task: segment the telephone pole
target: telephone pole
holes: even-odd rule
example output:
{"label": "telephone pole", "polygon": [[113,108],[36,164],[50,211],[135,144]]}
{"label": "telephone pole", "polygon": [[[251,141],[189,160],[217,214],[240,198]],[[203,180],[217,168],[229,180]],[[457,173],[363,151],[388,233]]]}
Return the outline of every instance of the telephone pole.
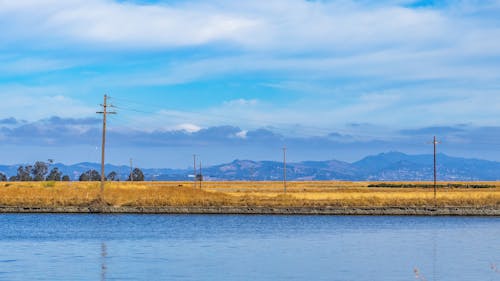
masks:
{"label": "telephone pole", "polygon": [[435,135],[432,142],[434,150],[433,156],[434,168],[433,166],[434,182],[434,200],[436,200],[437,186],[437,167],[436,162],[436,145],[442,143],[438,141],[437,140]]}
{"label": "telephone pole", "polygon": [[286,146],[284,146],[283,149],[283,166],[284,164],[283,173],[283,179],[284,193],[286,193],[287,186],[286,185]]}
{"label": "telephone pole", "polygon": [[194,177],[194,188],[196,188],[196,173],[197,175],[196,166],[196,154],[193,154],[193,161]]}
{"label": "telephone pole", "polygon": [[133,182],[133,160],[134,159],[130,158],[130,181]]}
{"label": "telephone pole", "polygon": [[199,166],[199,173],[200,177],[199,179],[200,183],[199,186],[200,184],[200,189],[202,189],[202,183],[203,179],[202,172],[202,163],[200,159]]}
{"label": "telephone pole", "polygon": [[104,101],[102,105],[101,103],[102,109],[103,110],[95,113],[99,114],[103,114],[103,127],[102,136],[101,157],[101,186],[100,184],[101,192],[101,197],[102,195],[104,190],[105,174],[105,167],[104,169],[105,161],[105,150],[106,134],[106,130],[107,114],[116,114],[116,112],[112,112],[108,111],[108,107],[113,107],[112,105],[108,105],[107,102],[108,97],[105,93],[104,97]]}

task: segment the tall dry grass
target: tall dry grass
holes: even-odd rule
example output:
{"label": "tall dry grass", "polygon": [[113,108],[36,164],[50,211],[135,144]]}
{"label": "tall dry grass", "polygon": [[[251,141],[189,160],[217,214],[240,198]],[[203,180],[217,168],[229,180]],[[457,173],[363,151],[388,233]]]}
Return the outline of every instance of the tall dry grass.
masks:
{"label": "tall dry grass", "polygon": [[[428,188],[368,188],[368,182],[326,182],[290,182],[287,186],[287,194],[283,193],[283,186],[281,182],[204,182],[200,190],[199,186],[194,187],[192,182],[107,182],[102,199],[108,204],[114,206],[253,206],[284,207],[331,206],[352,207],[356,206],[371,207],[397,206],[401,207],[422,206],[447,206],[500,207],[500,187],[498,183],[488,183],[496,188],[474,189],[439,189],[436,202],[433,197],[433,190]],[[0,205],[9,206],[35,206],[42,207],[85,206],[94,204],[100,197],[100,188],[98,182],[10,182],[0,184]]]}

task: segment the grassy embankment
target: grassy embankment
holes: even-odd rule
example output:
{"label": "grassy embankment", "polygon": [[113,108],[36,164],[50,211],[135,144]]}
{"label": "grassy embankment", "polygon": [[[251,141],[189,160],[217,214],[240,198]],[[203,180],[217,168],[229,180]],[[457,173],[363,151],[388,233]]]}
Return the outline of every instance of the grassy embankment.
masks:
{"label": "grassy embankment", "polygon": [[[468,187],[480,187],[478,188],[465,188],[468,183],[460,183],[454,187],[438,188],[436,203],[433,198],[433,190],[428,183],[391,183],[390,187],[372,187],[383,185],[379,183],[322,181],[324,182],[288,182],[287,193],[283,194],[283,186],[281,182],[204,182],[202,189],[193,187],[193,182],[107,182],[103,201],[112,206],[138,206],[149,207],[172,206],[245,206],[286,207],[320,207],[324,206],[341,207],[384,207],[388,206],[407,207],[432,206],[500,207],[500,182],[478,183],[470,183]],[[9,182],[0,184],[0,206],[54,207],[71,206],[84,206],[94,204],[99,197],[99,182]],[[411,186],[403,188],[397,187],[402,184]]]}

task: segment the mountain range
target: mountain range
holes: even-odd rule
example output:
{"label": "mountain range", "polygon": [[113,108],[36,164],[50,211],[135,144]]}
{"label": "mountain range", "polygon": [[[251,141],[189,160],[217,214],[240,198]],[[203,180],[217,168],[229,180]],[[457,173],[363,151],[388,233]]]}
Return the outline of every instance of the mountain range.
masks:
{"label": "mountain range", "polygon": [[[304,181],[309,180],[392,181],[427,181],[433,179],[433,155],[409,155],[398,152],[390,152],[366,157],[358,161],[351,163],[336,160],[320,161],[306,161],[294,163],[287,163],[286,171],[288,180]],[[235,160],[231,162],[204,168],[202,172],[205,180],[283,180],[283,163],[274,161]],[[437,171],[439,180],[454,181],[489,181],[500,180],[500,162],[454,157],[443,154],[437,154]],[[193,169],[146,168],[142,170],[145,175],[146,180],[192,180]],[[80,163],[72,165],[66,165],[58,163],[50,165],[50,168],[57,167],[65,174],[69,175],[71,179],[77,180],[80,174],[90,169],[100,170],[100,163]],[[106,165],[106,172],[116,171],[121,180],[125,180],[130,172],[129,166]],[[9,176],[15,175],[19,165],[0,165],[0,171]]]}

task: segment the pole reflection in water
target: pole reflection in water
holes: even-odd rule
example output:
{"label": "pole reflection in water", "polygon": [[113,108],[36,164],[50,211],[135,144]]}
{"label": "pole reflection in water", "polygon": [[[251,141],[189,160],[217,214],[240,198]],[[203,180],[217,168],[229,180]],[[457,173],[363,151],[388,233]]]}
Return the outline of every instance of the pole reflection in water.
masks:
{"label": "pole reflection in water", "polygon": [[106,245],[103,241],[101,244],[101,281],[105,281],[106,279],[106,275],[107,267],[106,265],[107,249]]}
{"label": "pole reflection in water", "polygon": [[434,229],[432,231],[432,267],[433,273],[432,271],[433,277],[433,279],[431,280],[435,281],[437,280],[436,275],[437,255],[437,231],[438,230]]}
{"label": "pole reflection in water", "polygon": [[[437,255],[437,247],[438,233],[436,229],[433,229],[431,233],[429,238],[431,241],[430,247],[431,247],[429,254],[432,255],[428,258],[431,259],[432,272],[428,273],[433,275],[431,281],[435,281],[442,280],[438,278],[437,271],[437,264],[438,260]],[[424,273],[420,271],[419,267],[414,267],[415,280],[416,279],[422,281],[426,281],[430,280],[425,277]]]}

